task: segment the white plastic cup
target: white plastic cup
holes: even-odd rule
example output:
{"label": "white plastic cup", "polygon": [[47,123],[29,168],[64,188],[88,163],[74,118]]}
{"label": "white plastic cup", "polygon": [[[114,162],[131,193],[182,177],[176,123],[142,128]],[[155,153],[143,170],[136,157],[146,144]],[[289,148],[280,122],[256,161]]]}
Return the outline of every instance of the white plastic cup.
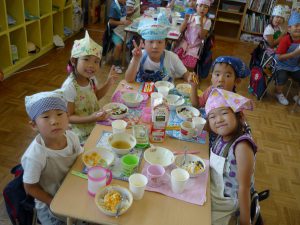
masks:
{"label": "white plastic cup", "polygon": [[134,200],[138,200],[142,199],[144,194],[145,188],[148,182],[148,181],[147,177],[142,174],[138,173],[134,173],[136,174],[132,174],[129,178],[129,188],[132,193],[133,197]]}
{"label": "white plastic cup", "polygon": [[186,186],[188,180],[190,176],[188,172],[185,170],[180,168],[176,168],[171,171],[171,187],[173,192],[177,194],[179,194],[183,192]]}
{"label": "white plastic cup", "polygon": [[93,167],[88,170],[88,192],[91,196],[95,196],[96,192],[102,187],[110,184],[112,180],[112,172],[109,170],[100,166],[95,166],[97,167]]}
{"label": "white plastic cup", "polygon": [[152,94],[151,92],[151,109],[152,109],[156,106],[162,103],[163,101],[163,96],[162,94],[157,92],[153,92]]}
{"label": "white plastic cup", "polygon": [[127,123],[126,121],[122,120],[116,120],[111,123],[113,132],[113,134],[118,133],[124,133],[126,131]]}
{"label": "white plastic cup", "polygon": [[199,135],[201,134],[204,127],[206,123],[206,120],[204,118],[200,117],[193,117],[192,120],[192,122],[196,130],[196,134]]}
{"label": "white plastic cup", "polygon": [[159,93],[160,93],[164,96],[162,97],[166,97],[168,94],[170,89],[169,88],[169,87],[164,86],[161,86],[157,87],[158,94]]}
{"label": "white plastic cup", "polygon": [[186,138],[189,139],[196,135],[195,127],[193,123],[189,121],[183,121],[180,125],[180,132],[183,138]]}

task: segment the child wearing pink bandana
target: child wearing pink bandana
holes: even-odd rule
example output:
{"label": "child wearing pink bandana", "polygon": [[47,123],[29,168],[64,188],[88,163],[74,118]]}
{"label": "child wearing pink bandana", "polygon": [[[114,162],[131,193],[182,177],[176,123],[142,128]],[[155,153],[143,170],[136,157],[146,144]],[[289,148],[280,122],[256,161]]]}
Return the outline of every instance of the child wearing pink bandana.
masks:
{"label": "child wearing pink bandana", "polygon": [[212,207],[212,224],[216,224],[225,225],[235,221],[231,224],[238,224],[250,224],[250,208],[251,202],[250,195],[254,190],[254,179],[255,157],[257,149],[256,145],[249,134],[245,132],[241,118],[241,112],[244,110],[252,110],[253,106],[252,101],[235,93],[216,88],[212,90],[208,98],[205,108],[210,128],[218,136],[211,149],[210,156],[211,189]]}

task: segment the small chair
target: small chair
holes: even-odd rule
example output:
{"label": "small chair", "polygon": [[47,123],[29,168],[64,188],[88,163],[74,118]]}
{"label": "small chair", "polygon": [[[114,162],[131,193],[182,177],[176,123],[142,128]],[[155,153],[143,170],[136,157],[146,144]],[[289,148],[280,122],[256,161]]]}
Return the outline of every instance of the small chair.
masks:
{"label": "small chair", "polygon": [[107,61],[107,56],[109,52],[113,49],[114,45],[114,44],[112,40],[112,32],[113,32],[110,26],[109,22],[107,22],[106,30],[105,31],[103,35],[103,38],[102,42],[103,41],[102,43],[103,47],[102,56],[105,62]]}

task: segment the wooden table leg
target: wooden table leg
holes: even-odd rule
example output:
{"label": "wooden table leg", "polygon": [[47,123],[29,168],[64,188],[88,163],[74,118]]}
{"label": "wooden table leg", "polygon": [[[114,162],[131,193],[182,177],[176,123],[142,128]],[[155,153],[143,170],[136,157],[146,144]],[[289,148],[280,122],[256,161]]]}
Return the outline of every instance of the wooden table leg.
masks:
{"label": "wooden table leg", "polygon": [[122,66],[125,67],[125,63],[126,53],[126,49],[127,35],[127,31],[125,31],[125,35],[124,40],[122,52]]}

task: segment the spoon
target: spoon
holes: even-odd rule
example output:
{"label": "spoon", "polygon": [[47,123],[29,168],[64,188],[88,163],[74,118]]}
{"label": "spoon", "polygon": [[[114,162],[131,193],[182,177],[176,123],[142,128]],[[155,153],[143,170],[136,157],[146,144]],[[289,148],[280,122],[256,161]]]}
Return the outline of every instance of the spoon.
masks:
{"label": "spoon", "polygon": [[182,166],[184,166],[186,162],[187,150],[187,146],[185,146],[184,149],[184,159],[181,165]]}
{"label": "spoon", "polygon": [[182,96],[181,96],[172,104],[175,104],[181,100],[182,100]]}

